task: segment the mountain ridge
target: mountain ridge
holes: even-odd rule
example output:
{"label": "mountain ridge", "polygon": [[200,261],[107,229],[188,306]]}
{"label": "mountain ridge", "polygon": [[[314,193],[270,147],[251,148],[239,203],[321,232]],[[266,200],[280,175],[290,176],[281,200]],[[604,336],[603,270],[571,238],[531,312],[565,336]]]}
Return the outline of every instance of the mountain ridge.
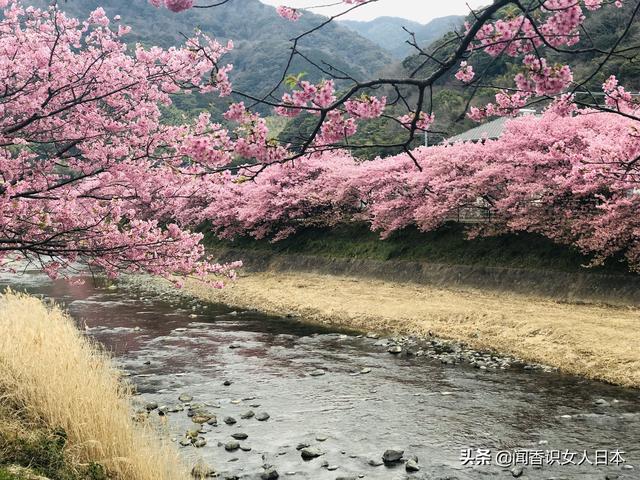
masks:
{"label": "mountain ridge", "polygon": [[373,42],[390,53],[395,60],[401,60],[415,52],[415,48],[407,43],[411,36],[403,28],[405,28],[414,34],[419,45],[425,48],[448,32],[454,30],[463,24],[465,16],[461,15],[450,15],[434,19],[424,24],[400,17],[382,16],[370,21],[343,20],[338,22]]}
{"label": "mountain ridge", "polygon": [[[225,62],[235,64],[231,79],[238,90],[256,94],[265,92],[280,79],[290,51],[290,39],[310,29],[323,21],[323,17],[308,12],[297,22],[289,22],[278,15],[275,8],[255,0],[232,1],[226,4],[208,9],[199,9],[176,13],[154,7],[145,0],[74,0],[59,3],[59,7],[69,15],[82,19],[97,7],[102,7],[110,18],[120,14],[122,23],[133,28],[124,39],[127,43],[139,42],[147,46],[156,45],[166,48],[184,43],[183,35],[188,35],[196,28],[218,40],[233,40],[235,47],[225,58]],[[335,22],[302,39],[299,44],[300,50],[319,65],[329,64],[360,79],[365,79],[373,75],[393,62],[391,56],[376,44],[346,27]],[[302,61],[295,61],[291,73],[306,72],[308,80],[319,81],[324,75],[316,68]],[[23,3],[46,8],[51,2],[46,0],[30,0]]]}

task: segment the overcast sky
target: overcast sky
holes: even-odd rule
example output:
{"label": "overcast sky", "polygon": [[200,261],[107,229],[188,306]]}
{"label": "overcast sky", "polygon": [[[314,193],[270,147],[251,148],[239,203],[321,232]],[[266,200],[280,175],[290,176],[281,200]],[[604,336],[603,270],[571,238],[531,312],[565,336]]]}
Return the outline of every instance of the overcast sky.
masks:
{"label": "overcast sky", "polygon": [[[436,18],[454,14],[463,15],[469,13],[469,6],[474,8],[491,3],[491,0],[378,0],[378,1],[358,8],[347,16],[341,18],[357,20],[370,20],[382,16],[391,16],[402,17],[424,23]],[[296,8],[302,8],[321,5],[335,4],[337,0],[260,0],[264,3],[276,6],[284,5]],[[340,7],[328,7],[312,9],[315,13],[327,15],[331,15],[344,10],[344,6]]]}

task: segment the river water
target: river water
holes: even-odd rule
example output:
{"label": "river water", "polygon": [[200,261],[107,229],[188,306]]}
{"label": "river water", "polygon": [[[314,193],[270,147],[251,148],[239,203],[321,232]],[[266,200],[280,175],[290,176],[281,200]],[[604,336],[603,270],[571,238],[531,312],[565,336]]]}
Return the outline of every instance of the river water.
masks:
{"label": "river water", "polygon": [[[237,312],[221,305],[204,305],[167,290],[150,290],[134,285],[106,286],[90,280],[83,285],[50,280],[34,271],[20,276],[0,275],[0,284],[52,298],[67,308],[80,327],[112,352],[115,360],[129,375],[144,400],[170,406],[179,405],[178,396],[188,393],[199,406],[218,417],[218,426],[204,426],[205,447],[178,446],[186,431],[195,427],[186,410],[167,414],[165,428],[190,464],[202,458],[228,478],[260,479],[265,462],[278,470],[280,478],[330,480],[338,478],[460,480],[513,477],[513,465],[521,465],[525,479],[640,479],[640,392],[540,370],[527,370],[518,365],[502,370],[481,370],[465,365],[445,365],[435,359],[391,355],[374,340],[345,332],[329,331],[291,319],[270,317],[256,312]],[[419,472],[408,473],[403,464],[371,466],[369,460],[379,460],[385,450],[393,448],[405,451],[404,458],[418,457]],[[296,448],[302,442],[320,450],[324,455],[305,462]],[[234,433],[246,433],[249,438],[239,442],[245,450],[226,451],[224,447]],[[248,410],[271,415],[267,421],[240,418]],[[232,416],[238,422],[228,426],[222,419]]]}

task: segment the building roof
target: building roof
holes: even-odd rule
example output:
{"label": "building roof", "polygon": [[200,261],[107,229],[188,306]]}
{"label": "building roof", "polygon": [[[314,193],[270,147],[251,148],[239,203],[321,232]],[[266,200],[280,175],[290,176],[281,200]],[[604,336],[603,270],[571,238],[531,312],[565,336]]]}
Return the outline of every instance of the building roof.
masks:
{"label": "building roof", "polygon": [[[458,141],[479,141],[485,139],[497,139],[501,137],[507,122],[514,117],[500,117],[494,120],[447,139],[446,142],[450,143],[454,143]],[[517,115],[519,117],[530,115],[540,116],[534,109],[522,108]]]}
{"label": "building roof", "polygon": [[447,143],[453,143],[459,141],[477,141],[485,139],[496,139],[501,136],[507,121],[512,118],[507,117],[501,117],[466,131],[462,133],[447,139]]}

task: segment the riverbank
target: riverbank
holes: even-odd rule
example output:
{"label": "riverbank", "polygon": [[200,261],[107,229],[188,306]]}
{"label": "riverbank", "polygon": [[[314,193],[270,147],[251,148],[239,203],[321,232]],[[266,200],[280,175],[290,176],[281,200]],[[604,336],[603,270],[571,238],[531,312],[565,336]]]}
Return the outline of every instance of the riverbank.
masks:
{"label": "riverbank", "polygon": [[129,387],[122,381],[121,373],[112,366],[110,358],[78,330],[71,319],[58,308],[44,303],[35,297],[7,292],[0,295],[0,429],[0,479],[7,480],[107,480],[176,480],[187,477],[174,448],[158,439],[154,429],[133,421],[132,399]]}
{"label": "riverbank", "polygon": [[244,309],[257,309],[270,314],[295,316],[307,321],[367,332],[371,331],[389,335],[432,335],[465,343],[474,349],[494,351],[558,368],[562,372],[631,387],[640,387],[640,309],[633,307],[618,307],[560,302],[535,296],[470,289],[441,288],[413,283],[296,272],[255,271],[243,273],[237,281],[221,290],[214,290],[194,281],[186,283],[187,292],[203,300],[222,303]]}

